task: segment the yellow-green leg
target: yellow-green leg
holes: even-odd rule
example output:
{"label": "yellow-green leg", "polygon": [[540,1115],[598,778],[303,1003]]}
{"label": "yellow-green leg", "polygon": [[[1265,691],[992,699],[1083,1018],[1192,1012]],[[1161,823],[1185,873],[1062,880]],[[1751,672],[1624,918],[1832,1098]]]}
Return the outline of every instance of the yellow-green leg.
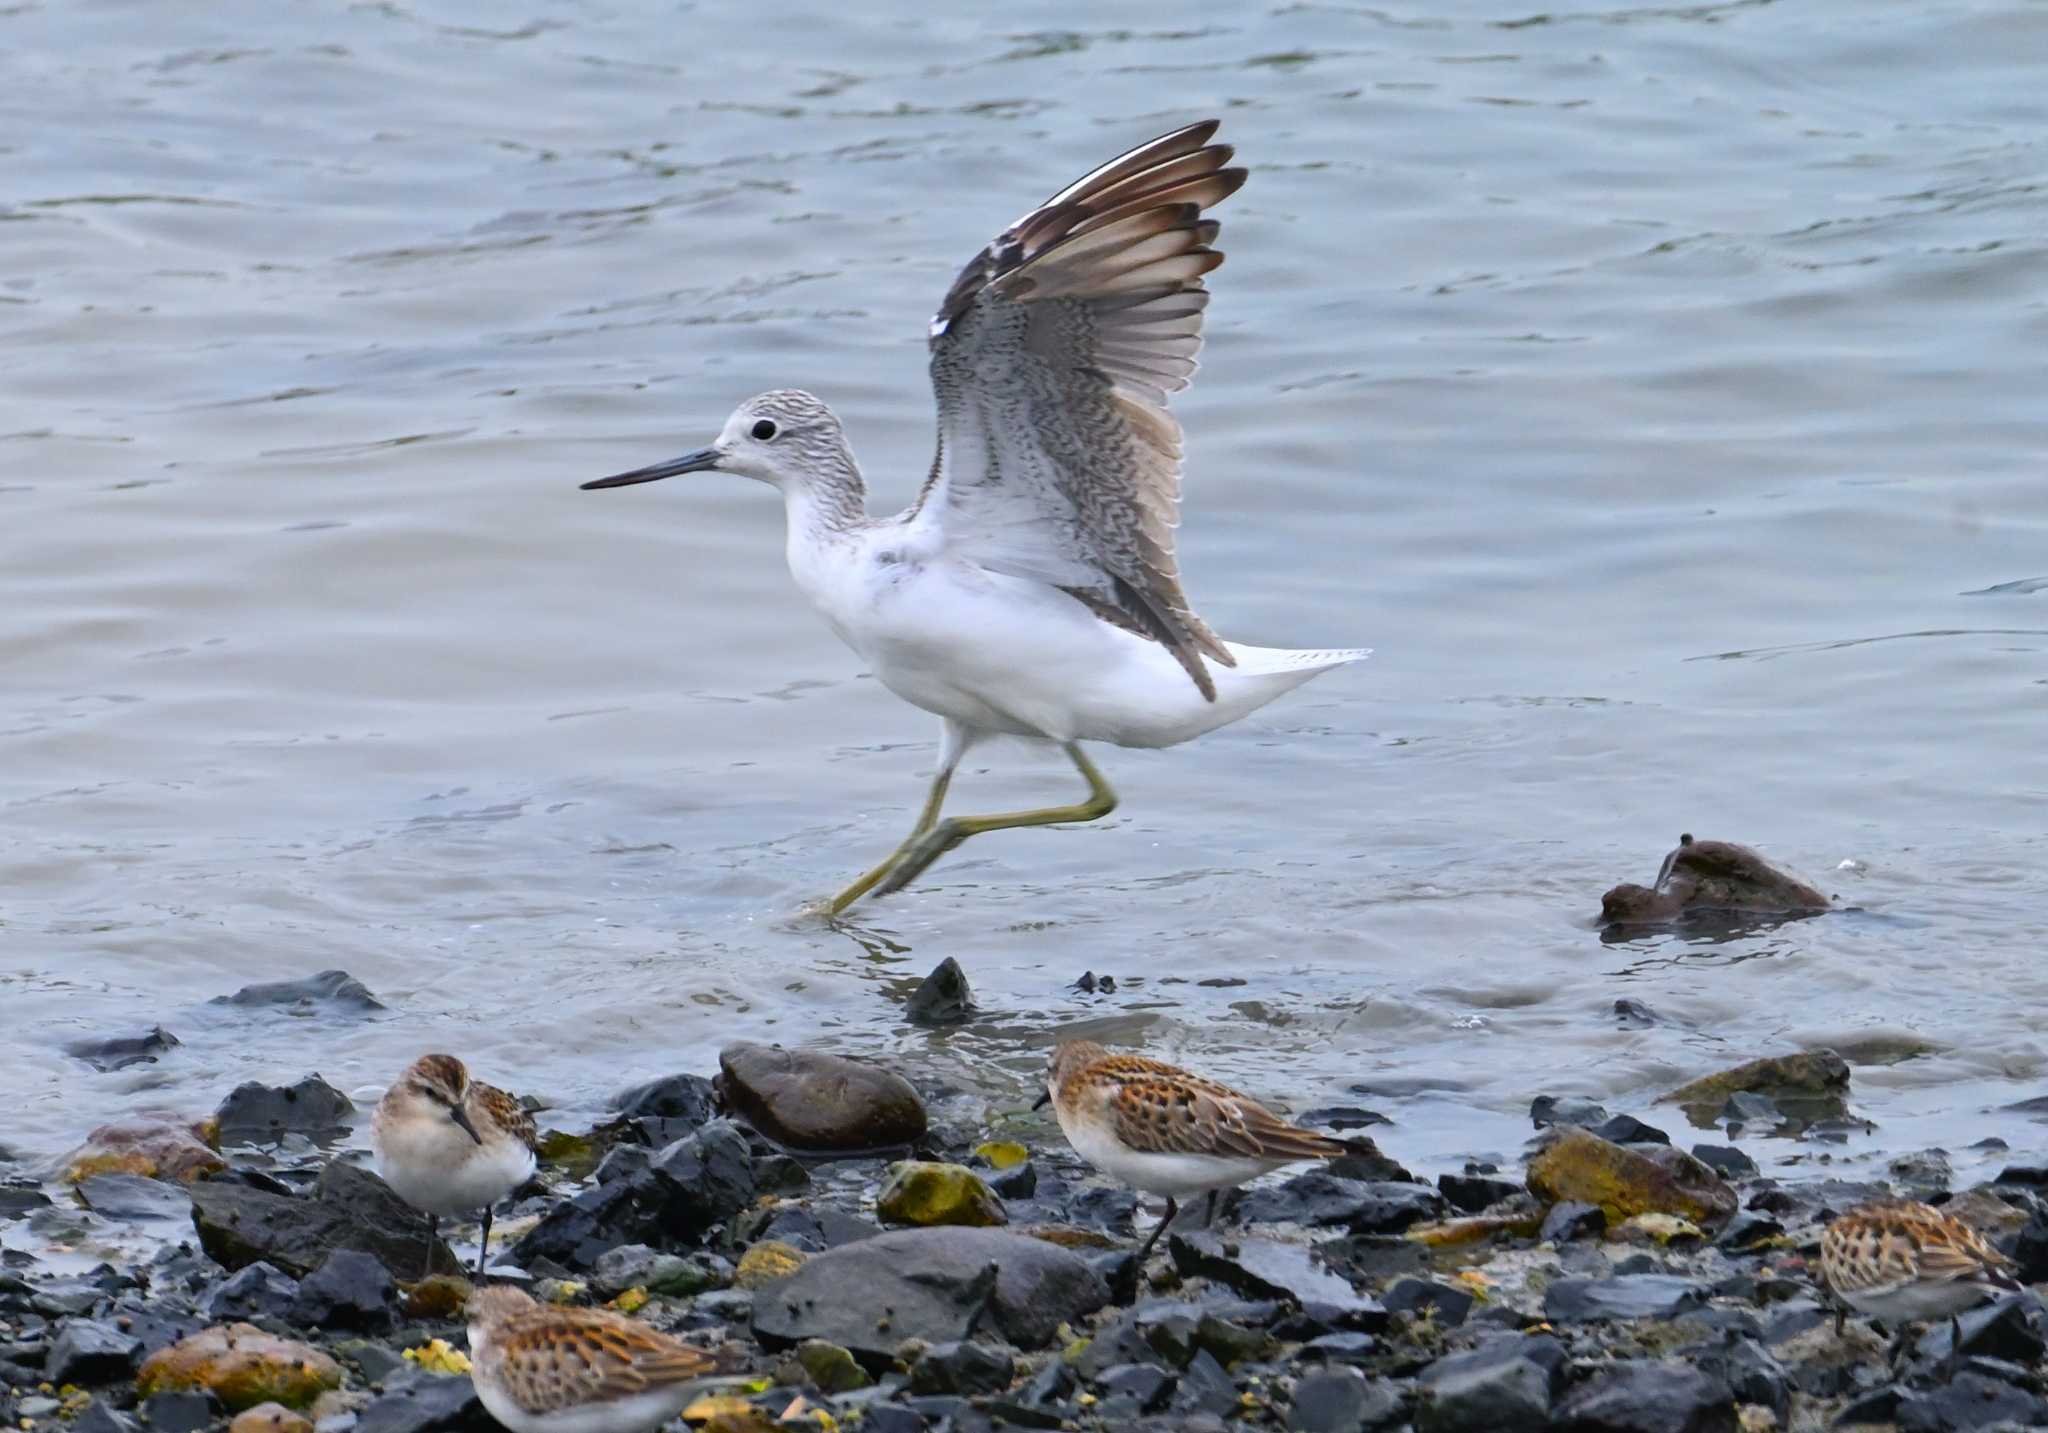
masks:
{"label": "yellow-green leg", "polygon": [[[874,893],[881,896],[898,891],[922,874],[933,862],[969,837],[996,830],[1096,820],[1113,812],[1118,799],[1104,778],[1076,743],[1066,743],[1063,749],[1090,786],[1088,798],[1078,804],[988,815],[947,818],[919,831],[881,868],[862,879],[864,883],[886,871]],[[856,894],[868,888],[862,884]]]}
{"label": "yellow-green leg", "polygon": [[826,910],[828,917],[836,917],[875,886],[910,849],[917,840],[936,825],[953,773],[953,766],[942,766],[935,778],[917,823],[905,840],[877,865],[865,873],[833,898]]}

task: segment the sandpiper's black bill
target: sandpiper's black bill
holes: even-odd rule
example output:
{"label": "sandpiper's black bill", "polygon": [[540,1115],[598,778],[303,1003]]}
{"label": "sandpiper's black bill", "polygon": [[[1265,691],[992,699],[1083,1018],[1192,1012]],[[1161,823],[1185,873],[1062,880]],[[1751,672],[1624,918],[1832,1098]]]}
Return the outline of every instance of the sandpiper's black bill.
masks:
{"label": "sandpiper's black bill", "polygon": [[634,470],[586,482],[580,485],[581,491],[619,487],[653,481],[686,473],[715,468],[721,454],[714,448],[704,448],[683,455],[677,458]]}
{"label": "sandpiper's black bill", "polygon": [[452,1107],[450,1112],[453,1122],[470,1135],[479,1146],[483,1143],[482,1137],[475,1127],[464,1107],[459,1104]]}
{"label": "sandpiper's black bill", "polygon": [[1041,1108],[1050,1103],[1052,1096],[1049,1090],[1038,1098],[1031,1107],[1034,1111]]}

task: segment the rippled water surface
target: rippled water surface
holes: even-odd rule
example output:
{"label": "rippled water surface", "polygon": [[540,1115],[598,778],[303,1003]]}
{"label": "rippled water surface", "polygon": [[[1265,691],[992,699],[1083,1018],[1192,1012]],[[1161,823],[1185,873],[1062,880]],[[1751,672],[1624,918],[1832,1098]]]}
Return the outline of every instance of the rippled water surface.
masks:
{"label": "rippled water surface", "polygon": [[[1386,1147],[1422,1168],[1517,1149],[1534,1092],[1581,1091],[1629,1107],[1706,1068],[1816,1040],[1913,1032],[1933,1053],[1856,1072],[1857,1155],[1997,1134],[2024,1149],[2048,1134],[2002,1106],[2041,1092],[2048,814],[2048,358],[2048,7],[2023,3],[1579,5],[1186,4],[1106,22],[1101,6],[897,7],[447,2],[332,5],[17,4],[0,13],[0,372],[0,1142],[39,1156],[140,1105],[205,1110],[233,1082],[319,1071],[368,1095],[423,1048],[458,1050],[490,1078],[574,1112],[636,1075],[703,1069],[738,1035],[886,1053],[1017,1101],[1052,1031],[1085,1021],[1293,1104],[1366,1103],[1393,1116]],[[872,682],[790,587],[771,495],[716,476],[593,495],[575,483],[707,442],[735,400],[766,386],[809,386],[844,414],[881,504],[907,501],[930,456],[924,321],[958,265],[1009,218],[1127,144],[1214,113],[1253,174],[1225,219],[1204,377],[1179,405],[1191,444],[1182,557],[1202,612],[1241,641],[1376,647],[1377,656],[1187,748],[1100,754],[1126,804],[1100,827],[991,835],[844,933],[793,917],[891,846],[916,812],[938,725]],[[1855,909],[1734,938],[1603,939],[1591,920],[1606,885],[1649,878],[1680,830],[1756,843]],[[341,966],[390,1006],[364,1025],[236,1016],[204,1004],[239,985]],[[993,749],[955,786],[957,811],[1066,799],[1072,775],[1037,752]],[[902,1022],[907,984],[949,954],[971,973],[986,1019],[937,1037]],[[162,1022],[185,1041],[159,1064],[97,1075],[61,1047]],[[1113,995],[1070,990],[1083,970],[1116,976]],[[1639,1029],[1613,1012],[1625,996],[1662,1017]]]}

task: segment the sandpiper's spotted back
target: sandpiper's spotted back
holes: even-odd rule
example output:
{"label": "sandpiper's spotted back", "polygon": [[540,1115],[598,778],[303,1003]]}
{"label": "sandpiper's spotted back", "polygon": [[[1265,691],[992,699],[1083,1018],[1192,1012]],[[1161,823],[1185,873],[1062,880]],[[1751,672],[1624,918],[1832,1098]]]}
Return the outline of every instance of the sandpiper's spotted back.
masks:
{"label": "sandpiper's spotted back", "polygon": [[2020,1289],[2010,1261],[1969,1225],[1925,1203],[1899,1200],[1864,1204],[1841,1215],[1822,1232],[1821,1269],[1830,1288],[1847,1306],[1881,1319],[1914,1321],[1944,1318],[1978,1303],[1998,1291]]}

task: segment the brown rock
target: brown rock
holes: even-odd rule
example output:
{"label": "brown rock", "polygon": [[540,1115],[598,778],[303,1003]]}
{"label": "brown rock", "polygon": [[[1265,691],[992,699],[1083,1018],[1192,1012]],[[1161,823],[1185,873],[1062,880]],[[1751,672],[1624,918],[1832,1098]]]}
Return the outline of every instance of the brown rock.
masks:
{"label": "brown rock", "polygon": [[1817,889],[1774,867],[1752,848],[1728,841],[1696,841],[1689,833],[1681,835],[1678,846],[1666,856],[1653,888],[1626,883],[1605,892],[1601,919],[1608,924],[1657,923],[1699,916],[1811,914],[1831,909],[1831,900]]}
{"label": "brown rock", "polygon": [[254,1409],[268,1402],[291,1408],[307,1407],[324,1391],[341,1385],[341,1367],[328,1355],[308,1345],[269,1334],[247,1323],[207,1328],[153,1354],[137,1374],[138,1392],[145,1398],[157,1393],[204,1388],[212,1391],[230,1411]]}
{"label": "brown rock", "polygon": [[245,1410],[234,1417],[229,1426],[229,1433],[312,1433],[313,1422],[304,1415],[286,1408],[275,1402],[266,1402]]}
{"label": "brown rock", "polygon": [[1691,1082],[1659,1098],[1659,1103],[1680,1105],[1691,1117],[1712,1123],[1732,1094],[1743,1093],[1763,1094],[1784,1105],[1802,1107],[1818,1101],[1837,1106],[1849,1088],[1850,1072],[1847,1062],[1832,1049],[1819,1049],[1790,1055],[1761,1058]]}
{"label": "brown rock", "polygon": [[1528,1190],[1547,1204],[1569,1199],[1600,1206],[1611,1226],[1643,1213],[1673,1213],[1701,1225],[1719,1223],[1737,1208],[1736,1194],[1709,1166],[1670,1145],[1641,1148],[1620,1146],[1578,1127],[1569,1127],[1530,1160],[1527,1175]]}
{"label": "brown rock", "polygon": [[170,1119],[144,1119],[125,1123],[104,1125],[92,1131],[84,1144],[65,1157],[61,1179],[73,1185],[98,1174],[122,1173],[187,1183],[226,1169],[226,1162],[202,1140],[198,1132],[208,1121],[196,1126]]}
{"label": "brown rock", "polygon": [[724,1104],[768,1137],[794,1149],[843,1152],[901,1147],[921,1139],[926,1131],[926,1114],[914,1089],[899,1075],[866,1062],[803,1049],[793,1050],[740,1041],[721,1050],[718,1089]]}

